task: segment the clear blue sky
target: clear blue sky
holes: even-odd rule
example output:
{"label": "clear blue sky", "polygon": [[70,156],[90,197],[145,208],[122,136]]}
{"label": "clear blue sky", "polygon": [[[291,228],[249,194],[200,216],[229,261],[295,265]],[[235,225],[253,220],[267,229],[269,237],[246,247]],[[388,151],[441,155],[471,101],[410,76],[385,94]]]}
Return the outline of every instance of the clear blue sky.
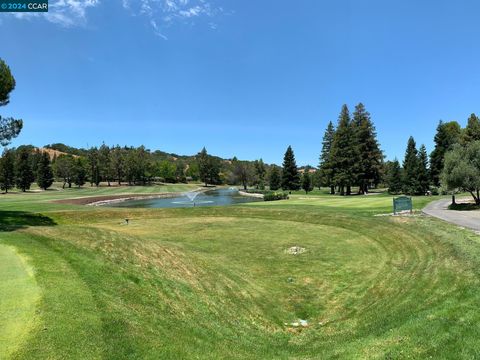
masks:
{"label": "clear blue sky", "polygon": [[408,137],[412,135],[430,151],[438,120],[458,120],[463,126],[470,112],[479,112],[480,58],[480,2],[473,0],[453,1],[431,0],[420,1],[350,0],[323,1],[317,0],[251,0],[116,0],[50,0],[49,16],[16,16],[7,13],[0,16],[0,55],[11,67],[18,83],[9,105],[0,109],[1,114],[24,118],[25,128],[13,145],[32,143],[36,145],[59,142],[82,147],[102,144],[140,145],[181,154],[193,154],[205,145],[210,153],[246,159],[262,158],[268,162],[281,162],[286,146],[292,144],[299,164],[317,164],[324,130],[329,120],[336,121],[342,104],[347,103],[352,110],[356,103],[363,102],[372,115],[381,145],[388,159],[402,158]]}

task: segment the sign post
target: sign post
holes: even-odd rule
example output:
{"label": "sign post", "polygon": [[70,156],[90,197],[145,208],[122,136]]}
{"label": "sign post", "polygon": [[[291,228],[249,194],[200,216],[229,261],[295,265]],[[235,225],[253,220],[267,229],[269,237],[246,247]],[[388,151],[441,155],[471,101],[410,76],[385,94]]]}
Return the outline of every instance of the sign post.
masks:
{"label": "sign post", "polygon": [[412,201],[411,197],[403,196],[401,196],[397,198],[393,198],[393,211],[395,216],[399,211],[409,210],[411,214],[413,211]]}

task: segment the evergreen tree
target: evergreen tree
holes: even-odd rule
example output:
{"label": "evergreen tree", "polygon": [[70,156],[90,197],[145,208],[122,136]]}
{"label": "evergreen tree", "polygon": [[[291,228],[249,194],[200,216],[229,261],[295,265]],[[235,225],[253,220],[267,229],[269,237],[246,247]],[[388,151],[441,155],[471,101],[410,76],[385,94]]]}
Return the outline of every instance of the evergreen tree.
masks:
{"label": "evergreen tree", "polygon": [[197,161],[199,172],[200,178],[205,184],[207,187],[209,182],[211,184],[216,184],[220,183],[220,166],[219,161],[208,154],[206,148],[204,147],[201,152],[197,156]]}
{"label": "evergreen tree", "polygon": [[300,178],[297,167],[293,150],[289,145],[284,156],[282,176],[282,190],[296,190],[300,189]]}
{"label": "evergreen tree", "polygon": [[460,125],[455,121],[444,123],[440,121],[437,127],[434,139],[435,147],[430,156],[430,172],[431,180],[434,186],[440,186],[440,175],[443,169],[444,159],[446,152],[452,149],[455,144],[459,143],[462,132]]}
{"label": "evergreen tree", "polygon": [[38,165],[37,175],[36,179],[38,185],[41,189],[46,190],[53,184],[54,179],[49,154],[46,152],[42,152],[40,161]]}
{"label": "evergreen tree", "polygon": [[270,190],[275,191],[279,189],[281,185],[281,178],[279,169],[276,165],[272,165],[270,172],[269,181],[269,186]]}
{"label": "evergreen tree", "polygon": [[359,193],[368,193],[369,186],[372,184],[376,186],[379,183],[383,159],[383,155],[380,149],[376,136],[375,128],[371,120],[370,115],[366,110],[363,104],[359,103],[356,107],[353,116],[353,120],[355,131],[355,144],[357,148],[357,162],[355,167],[355,171],[359,188]]}
{"label": "evergreen tree", "polygon": [[343,105],[339,118],[337,127],[331,149],[331,154],[332,168],[335,169],[334,177],[334,183],[339,187],[341,196],[345,194],[345,188],[347,189],[346,193],[350,196],[351,190],[351,186],[354,184],[356,175],[355,172],[355,168],[357,156],[357,150],[355,144],[355,135],[347,105]]}
{"label": "evergreen tree", "polygon": [[393,162],[388,162],[386,165],[386,181],[388,188],[388,192],[392,194],[397,194],[402,192],[402,185],[403,187],[402,178],[402,170],[400,166],[399,161],[395,158]]}
{"label": "evergreen tree", "polygon": [[419,193],[424,194],[429,190],[430,181],[430,177],[428,167],[428,157],[425,145],[422,144],[419,150],[418,157],[418,167],[417,178],[419,186]]}
{"label": "evergreen tree", "polygon": [[[11,92],[14,90],[16,83],[14,78],[7,64],[0,58],[0,107],[8,104],[10,99],[9,97]],[[23,120],[14,119],[9,117],[7,118],[0,116],[0,145],[5,146],[9,144],[12,139],[18,136],[23,126]]]}
{"label": "evergreen tree", "polygon": [[332,162],[331,155],[331,151],[335,134],[335,130],[332,122],[330,121],[325,131],[322,143],[322,149],[320,157],[320,162],[318,174],[319,178],[319,187],[323,185],[324,186],[330,187],[330,193],[333,194],[335,193],[335,188],[333,180],[334,178],[334,168]]}
{"label": "evergreen tree", "polygon": [[312,191],[313,187],[312,186],[312,181],[310,173],[310,167],[308,166],[306,167],[305,168],[302,177],[302,188],[308,195],[308,192]]}
{"label": "evergreen tree", "polygon": [[203,147],[203,148],[199,154],[197,155],[197,159],[199,171],[200,179],[205,183],[205,187],[209,186],[208,185],[209,176],[211,169],[210,170],[211,163],[209,157],[209,156],[205,147]]}
{"label": "evergreen tree", "polygon": [[31,153],[29,149],[24,147],[17,150],[17,154],[15,168],[15,179],[16,187],[24,192],[30,189],[31,185],[35,180],[31,162]]}
{"label": "evergreen tree", "polygon": [[1,158],[0,159],[0,189],[8,193],[9,189],[13,188],[15,179],[14,166],[14,155],[13,150],[5,149]]}
{"label": "evergreen tree", "polygon": [[403,192],[407,194],[416,194],[421,193],[421,187],[418,180],[419,164],[418,152],[416,148],[416,144],[414,139],[411,135],[408,142],[404,160],[403,165]]}
{"label": "evergreen tree", "polygon": [[462,141],[463,144],[467,144],[471,142],[480,140],[480,118],[478,117],[473,113],[472,113],[469,118],[467,124],[467,125],[463,132]]}

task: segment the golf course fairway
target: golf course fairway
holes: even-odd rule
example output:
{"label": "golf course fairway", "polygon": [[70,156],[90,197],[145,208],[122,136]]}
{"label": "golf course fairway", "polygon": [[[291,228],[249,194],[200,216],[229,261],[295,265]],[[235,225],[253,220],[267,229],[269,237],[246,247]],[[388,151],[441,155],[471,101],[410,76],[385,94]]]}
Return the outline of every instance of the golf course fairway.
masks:
{"label": "golf course fairway", "polygon": [[[358,359],[441,358],[472,359],[480,356],[480,237],[474,233],[417,213],[413,216],[374,216],[391,212],[392,197],[383,195],[345,197],[322,195],[292,195],[289,200],[216,207],[169,209],[137,209],[82,206],[56,202],[63,199],[96,195],[95,190],[73,190],[4,195],[0,199],[0,359],[303,359],[352,358]],[[434,198],[419,197],[412,200],[417,211]],[[145,186],[137,191],[157,193],[166,190]],[[126,193],[123,189],[102,190],[102,194]],[[303,250],[296,254],[289,251],[293,246]],[[183,191],[180,185],[166,191]]]}

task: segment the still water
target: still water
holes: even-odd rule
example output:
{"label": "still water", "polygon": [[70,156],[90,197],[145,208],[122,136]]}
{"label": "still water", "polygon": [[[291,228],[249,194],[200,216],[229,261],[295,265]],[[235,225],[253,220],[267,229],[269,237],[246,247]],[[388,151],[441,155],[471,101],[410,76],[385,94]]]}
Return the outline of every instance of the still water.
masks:
{"label": "still water", "polygon": [[238,190],[234,189],[218,189],[205,192],[197,193],[191,192],[170,198],[158,198],[134,200],[129,200],[110,204],[107,206],[116,207],[145,208],[172,208],[206,206],[221,206],[260,201],[264,199],[248,196],[244,196],[239,194]]}

